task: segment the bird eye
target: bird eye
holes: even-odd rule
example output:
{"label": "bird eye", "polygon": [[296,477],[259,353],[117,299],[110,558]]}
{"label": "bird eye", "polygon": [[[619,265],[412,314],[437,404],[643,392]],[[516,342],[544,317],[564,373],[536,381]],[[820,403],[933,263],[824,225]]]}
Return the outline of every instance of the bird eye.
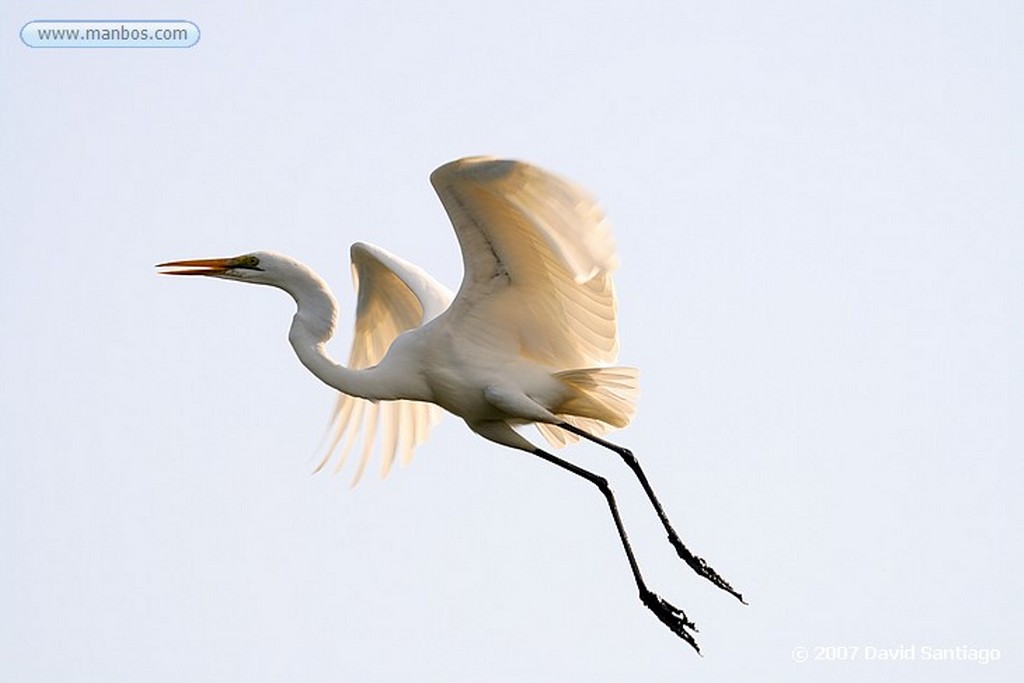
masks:
{"label": "bird eye", "polygon": [[257,267],[259,264],[259,258],[255,256],[250,255],[245,258],[245,265],[248,267]]}

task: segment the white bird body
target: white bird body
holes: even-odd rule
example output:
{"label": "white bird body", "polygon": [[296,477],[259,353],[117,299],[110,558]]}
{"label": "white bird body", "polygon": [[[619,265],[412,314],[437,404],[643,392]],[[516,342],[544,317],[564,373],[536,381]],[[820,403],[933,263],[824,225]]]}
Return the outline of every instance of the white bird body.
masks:
{"label": "white bird body", "polygon": [[[447,309],[423,325],[398,334],[376,365],[355,371],[331,359],[324,346],[335,330],[324,322],[337,319],[337,304],[326,283],[307,268],[285,256],[268,252],[255,252],[264,268],[294,269],[296,286],[288,279],[282,280],[281,287],[295,298],[299,309],[294,318],[289,338],[300,360],[318,377],[347,396],[374,401],[404,400],[432,403],[464,419],[471,429],[499,443],[526,450],[534,448],[521,435],[484,423],[497,421],[515,425],[537,422],[555,424],[563,420],[555,412],[574,395],[572,387],[557,377],[562,369],[545,366],[520,355],[519,331],[461,315],[459,309]],[[408,264],[379,247],[359,242],[353,249],[369,251],[377,258],[389,258],[388,268],[403,282],[412,282],[418,272],[405,269]],[[419,279],[417,299],[429,301],[430,296],[439,304],[450,297],[433,279]],[[609,414],[608,420],[620,419]]]}
{"label": "white bird body", "polygon": [[522,162],[476,157],[455,161],[436,169],[430,178],[456,230],[465,269],[459,292],[455,295],[420,268],[376,246],[358,242],[350,248],[357,293],[355,331],[347,366],[332,359],[325,346],[335,333],[338,305],[327,284],[311,269],[289,257],[271,252],[257,252],[233,258],[179,261],[162,264],[170,275],[204,275],[273,286],[290,293],[297,305],[288,337],[300,361],[317,377],[340,392],[334,415],[335,437],[318,470],[340,444],[339,469],[361,434],[363,443],[355,480],[359,479],[378,441],[383,475],[397,458],[406,463],[444,410],[461,417],[474,432],[494,442],[534,454],[597,485],[605,495],[644,603],[670,628],[696,648],[686,616],[645,587],[606,481],[535,446],[514,428],[532,422],[555,448],[584,438],[616,451],[637,475],[679,555],[699,573],[736,596],[741,597],[678,538],[632,452],[602,439],[598,435],[629,424],[638,392],[636,369],[614,366],[618,352],[615,301],[611,275],[617,264],[610,231],[601,211],[585,191],[558,177]]}

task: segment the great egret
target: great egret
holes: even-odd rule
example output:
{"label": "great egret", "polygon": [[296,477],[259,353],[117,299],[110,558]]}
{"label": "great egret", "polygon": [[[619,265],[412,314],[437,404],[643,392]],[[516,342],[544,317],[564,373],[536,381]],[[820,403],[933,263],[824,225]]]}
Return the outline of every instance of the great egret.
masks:
{"label": "great egret", "polygon": [[290,294],[297,306],[288,337],[300,361],[316,376],[342,393],[335,412],[336,444],[345,435],[342,462],[361,431],[364,441],[357,478],[367,463],[382,421],[382,471],[386,472],[397,453],[404,461],[425,437],[442,408],[464,419],[470,429],[488,440],[535,455],[594,484],[605,497],[644,605],[675,633],[700,652],[692,633],[696,627],[684,613],[646,587],[607,480],[537,447],[513,428],[533,423],[555,448],[583,437],[619,454],[637,477],[679,556],[695,571],[742,601],[742,596],[680,541],[632,451],[600,438],[607,431],[625,426],[633,414],[638,388],[635,368],[614,367],[618,346],[612,275],[617,260],[608,224],[593,199],[574,184],[526,163],[475,156],[445,164],[429,176],[454,226],[464,261],[464,278],[456,296],[416,266],[370,244],[355,243],[350,251],[358,294],[355,334],[347,368],[332,359],[323,346],[335,332],[337,303],[324,280],[306,266],[280,253],[256,252],[232,258],[185,260],[159,264],[166,274],[207,276],[276,287]]}

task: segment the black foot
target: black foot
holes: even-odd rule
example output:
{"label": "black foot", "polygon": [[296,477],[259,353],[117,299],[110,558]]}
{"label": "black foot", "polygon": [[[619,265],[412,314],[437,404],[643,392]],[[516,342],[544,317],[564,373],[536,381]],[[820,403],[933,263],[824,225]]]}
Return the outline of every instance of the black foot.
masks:
{"label": "black foot", "polygon": [[670,630],[688,643],[700,655],[700,649],[693,635],[698,630],[695,624],[687,618],[684,612],[663,599],[655,593],[647,591],[640,594],[641,600]]}
{"label": "black foot", "polygon": [[736,590],[724,579],[703,559],[695,555],[682,543],[680,539],[673,534],[669,534],[668,539],[676,550],[678,556],[686,562],[696,573],[712,582],[715,585],[731,594],[739,600],[742,604],[747,604],[742,595]]}

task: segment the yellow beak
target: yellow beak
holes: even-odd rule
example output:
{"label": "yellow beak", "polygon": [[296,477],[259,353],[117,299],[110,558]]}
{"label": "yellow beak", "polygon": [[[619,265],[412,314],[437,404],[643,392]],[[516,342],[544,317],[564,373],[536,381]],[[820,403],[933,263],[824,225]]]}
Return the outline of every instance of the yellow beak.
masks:
{"label": "yellow beak", "polygon": [[214,275],[221,274],[236,266],[236,258],[216,258],[214,259],[197,259],[174,261],[157,264],[157,268],[171,269],[161,271],[160,274],[177,275]]}

